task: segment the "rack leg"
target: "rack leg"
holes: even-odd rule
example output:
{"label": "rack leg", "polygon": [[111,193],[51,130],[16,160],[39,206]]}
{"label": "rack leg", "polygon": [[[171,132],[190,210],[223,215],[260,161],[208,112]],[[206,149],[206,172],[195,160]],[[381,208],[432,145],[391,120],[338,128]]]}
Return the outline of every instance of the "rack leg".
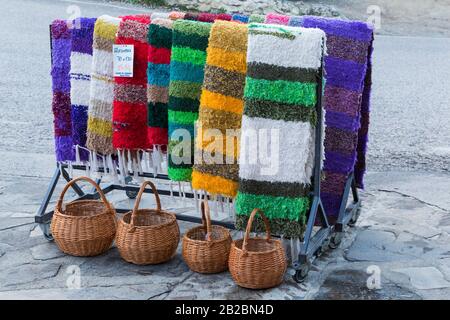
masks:
{"label": "rack leg", "polygon": [[[70,187],[76,192],[79,197],[83,196],[84,194],[83,190],[75,183]],[[61,165],[61,172],[64,178],[67,182],[70,182],[71,178],[66,170],[64,165]]]}
{"label": "rack leg", "polygon": [[[322,143],[323,113],[323,95],[324,63],[323,59],[324,55],[323,49],[322,54],[322,62],[319,71],[316,76],[317,83],[316,90],[317,101],[315,106],[318,120],[315,129],[315,150],[313,186],[314,184],[313,199],[312,206],[309,215],[305,233],[298,257],[298,261],[294,261],[293,265],[296,270],[294,277],[295,282],[302,282],[306,277],[309,271],[312,259],[315,254],[318,255],[328,248],[329,241],[332,229],[330,226],[321,201],[320,190],[322,165]],[[321,224],[321,228],[313,235],[312,235],[318,213]]]}
{"label": "rack leg", "polygon": [[[345,187],[342,201],[340,207],[338,218],[334,229],[335,233],[333,235],[331,239],[330,246],[332,248],[337,248],[341,242],[344,234],[344,229],[347,224],[351,226],[355,224],[360,214],[361,200],[360,200],[353,172],[348,178]],[[352,204],[348,205],[348,201],[351,191],[353,199]]]}
{"label": "rack leg", "polygon": [[[126,192],[127,197],[130,199],[135,199],[137,197],[138,191],[132,190],[127,189]],[[132,184],[132,182],[133,180],[131,176],[127,176],[126,178],[125,176],[125,184]]]}
{"label": "rack leg", "polygon": [[[297,282],[303,282],[308,274],[311,266],[311,261],[314,255],[320,255],[328,246],[332,229],[328,223],[328,222],[320,197],[315,196],[312,205],[308,220],[305,234],[298,258],[298,261],[293,264],[295,270],[294,279]],[[322,224],[320,229],[312,236],[313,229],[318,216]]]}
{"label": "rack leg", "polygon": [[39,226],[43,232],[46,239],[51,240],[53,239],[50,232],[50,222],[44,222],[40,220],[45,215],[47,208],[55,189],[61,175],[61,171],[57,168],[56,168],[43,200],[39,208],[35,217],[35,221],[39,224]]}
{"label": "rack leg", "polygon": [[[92,187],[90,192],[88,193],[92,194],[95,194],[97,191],[95,187]],[[100,178],[98,178],[95,180],[96,184],[100,186],[102,179]]]}
{"label": "rack leg", "polygon": [[351,187],[352,191],[353,199],[353,203],[356,204],[357,207],[354,211],[353,209],[352,217],[349,222],[349,226],[354,226],[356,223],[359,217],[361,210],[361,201],[359,197],[358,190],[357,188],[355,179],[353,179]]}

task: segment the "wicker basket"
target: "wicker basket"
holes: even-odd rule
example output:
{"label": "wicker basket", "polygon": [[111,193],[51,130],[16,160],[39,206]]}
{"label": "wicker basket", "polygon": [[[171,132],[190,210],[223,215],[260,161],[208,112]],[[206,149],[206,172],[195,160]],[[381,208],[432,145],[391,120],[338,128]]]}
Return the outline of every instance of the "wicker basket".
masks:
{"label": "wicker basket", "polygon": [[[116,245],[123,259],[129,262],[140,265],[155,264],[161,263],[169,260],[174,256],[180,239],[179,229],[175,215],[171,213],[161,210],[161,205],[158,193],[154,184],[149,181],[145,181],[142,185],[137,196],[133,210],[125,214],[123,218],[119,220],[116,238]],[[146,185],[150,185],[156,198],[157,209],[138,209]]]}
{"label": "wicker basket", "polygon": [[[77,256],[93,256],[98,255],[108,250],[111,246],[115,237],[116,227],[116,221],[115,210],[112,205],[108,202],[104,194],[100,188],[92,179],[85,177],[80,177],[70,181],[64,188],[56,205],[51,225],[51,231],[54,239],[60,250],[70,255]],[[81,200],[70,202],[63,208],[63,199],[66,192],[73,184],[81,180],[87,181],[93,185],[100,196],[101,200]]]}
{"label": "wicker basket", "polygon": [[183,239],[182,254],[185,261],[191,270],[200,273],[218,273],[227,270],[228,266],[228,258],[232,239],[228,230],[221,226],[211,225],[209,205],[207,201],[201,202],[202,220],[203,226],[199,226],[191,229],[184,235]]}
{"label": "wicker basket", "polygon": [[[270,288],[279,285],[283,280],[287,265],[285,252],[280,241],[271,239],[269,222],[260,209],[254,209],[249,218],[243,239],[233,241],[230,251],[229,262],[229,269],[233,279],[238,285],[246,288],[257,289],[261,289]],[[266,238],[249,238],[254,218],[259,211],[266,228]]]}

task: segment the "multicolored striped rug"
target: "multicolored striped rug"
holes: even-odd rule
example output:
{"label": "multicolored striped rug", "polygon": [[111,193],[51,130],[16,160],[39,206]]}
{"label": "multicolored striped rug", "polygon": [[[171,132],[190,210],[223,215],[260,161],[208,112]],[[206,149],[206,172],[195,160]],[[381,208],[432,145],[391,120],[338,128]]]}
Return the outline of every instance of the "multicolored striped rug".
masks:
{"label": "multicolored striped rug", "polygon": [[189,12],[185,13],[183,18],[186,20],[205,22],[213,23],[216,20],[220,20],[231,21],[232,19],[232,15],[224,13],[216,13],[196,12]]}
{"label": "multicolored striped rug", "polygon": [[282,15],[274,13],[270,13],[266,15],[265,19],[265,23],[268,24],[269,24],[288,25],[290,17],[285,15]]}
{"label": "multicolored striped rug", "polygon": [[[210,34],[201,99],[196,141],[195,165],[192,175],[192,185],[194,189],[201,189],[213,194],[218,194],[231,197],[236,197],[238,185],[238,166],[237,162],[239,146],[238,141],[240,133],[242,115],[244,104],[243,99],[246,70],[247,34],[248,28],[244,24],[217,20],[213,25]],[[210,136],[208,130],[214,130],[222,135],[218,137]]]}
{"label": "multicolored striped rug", "polygon": [[70,70],[71,32],[66,21],[62,20],[56,20],[51,23],[52,59],[51,71],[53,96],[52,99],[52,110],[54,117],[54,125],[55,147],[56,160],[59,162],[71,161],[75,160],[72,136],[71,105],[70,96],[70,78],[69,74]]}
{"label": "multicolored striped rug", "polygon": [[[261,208],[270,221],[272,233],[297,238],[302,236],[306,217],[310,207],[309,194],[314,163],[314,131],[317,116],[315,107],[316,103],[317,74],[321,65],[325,34],[320,29],[309,29],[251,23],[249,27],[247,65],[247,76],[244,94],[245,104],[242,125],[241,143],[239,163],[239,189],[236,201],[236,227],[241,230],[245,229],[249,215],[254,208]],[[274,157],[265,167],[264,156],[262,149]],[[263,231],[264,227],[261,221],[256,221],[255,231]],[[258,158],[251,162],[250,156],[255,153],[258,150]],[[257,136],[258,149],[249,150],[254,145]],[[253,135],[253,139],[247,143],[243,140]]]}
{"label": "multicolored striped rug", "polygon": [[199,13],[193,12],[187,12],[186,14],[185,12],[184,18],[185,20],[198,21]]}
{"label": "multicolored striped rug", "polygon": [[300,27],[302,26],[303,16],[292,16],[289,18],[289,22],[288,25],[291,26],[296,27]]}
{"label": "multicolored striped rug", "polygon": [[222,13],[218,14],[210,13],[199,13],[198,18],[197,20],[200,21],[205,22],[209,22],[211,23],[217,20],[221,20],[230,21],[232,18],[232,16],[228,14]]}
{"label": "multicolored striped rug", "polygon": [[168,92],[170,77],[170,60],[172,44],[172,27],[173,21],[168,19],[161,19],[157,18],[151,22],[149,29],[148,38],[149,47],[148,56],[147,78],[148,82],[147,90],[148,108],[148,131],[149,141],[151,145],[161,146],[165,149],[168,142],[168,96]]}
{"label": "multicolored striped rug", "polygon": [[93,44],[93,60],[91,73],[90,100],[88,114],[87,141],[87,147],[91,150],[102,155],[112,155],[114,152],[112,141],[113,130],[112,121],[114,88],[113,65],[113,59],[112,48],[115,41],[115,38],[121,19],[105,15],[98,18],[95,24]]}
{"label": "multicolored striped rug", "polygon": [[235,22],[248,23],[249,21],[249,16],[241,14],[233,14],[232,17],[231,21]]}
{"label": "multicolored striped rug", "polygon": [[86,139],[88,116],[88,109],[90,97],[90,78],[92,62],[92,57],[93,35],[96,18],[79,18],[74,21],[74,27],[72,31],[71,66],[70,76],[71,86],[71,100],[72,108],[71,112],[72,124],[72,137],[75,150],[76,162],[89,160],[89,152],[85,149],[86,145]]}
{"label": "multicolored striped rug", "polygon": [[184,18],[186,14],[187,13],[175,11],[173,11],[169,13],[169,18],[172,20],[184,19]]}
{"label": "multicolored striped rug", "polygon": [[191,181],[192,168],[194,159],[194,124],[198,117],[199,102],[204,75],[204,68],[206,60],[206,52],[211,25],[208,23],[186,20],[178,20],[173,23],[172,51],[170,69],[169,99],[168,112],[169,150],[168,173],[170,179],[176,181]]}
{"label": "multicolored striped rug", "polygon": [[149,16],[143,15],[136,16],[125,16],[120,23],[115,44],[134,45],[134,68],[133,77],[115,77],[113,117],[113,145],[115,149],[128,150],[133,150],[150,149],[150,144],[148,139],[147,126],[147,71],[148,49],[147,37],[150,21]]}
{"label": "multicolored striped rug", "polygon": [[251,14],[249,17],[249,21],[247,22],[251,23],[253,22],[256,23],[264,23],[265,21],[265,15],[257,14]]}
{"label": "multicolored striped rug", "polygon": [[[307,28],[321,28],[327,35],[327,44],[328,54],[325,60],[325,67],[327,78],[325,89],[326,129],[325,150],[325,162],[324,166],[325,178],[322,182],[322,200],[330,223],[334,224],[337,218],[347,177],[354,169],[358,184],[362,188],[362,177],[364,172],[368,125],[370,90],[370,55],[372,51],[373,31],[366,23],[318,17],[306,16],[293,20]],[[364,100],[364,107],[360,104]]]}

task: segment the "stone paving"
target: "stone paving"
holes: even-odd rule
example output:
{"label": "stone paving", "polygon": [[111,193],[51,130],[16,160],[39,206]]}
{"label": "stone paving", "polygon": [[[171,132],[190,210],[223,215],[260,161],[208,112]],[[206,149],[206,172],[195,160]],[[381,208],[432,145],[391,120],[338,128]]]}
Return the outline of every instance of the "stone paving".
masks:
{"label": "stone paving", "polygon": [[[122,261],[115,247],[99,257],[83,258],[68,256],[59,251],[53,242],[48,242],[33,221],[35,213],[45,192],[49,178],[0,175],[0,299],[218,299],[415,299],[450,298],[450,203],[448,195],[450,176],[436,175],[428,173],[393,173],[373,172],[368,175],[367,184],[369,188],[362,194],[363,206],[361,215],[356,227],[349,228],[339,248],[328,251],[315,260],[306,281],[301,284],[296,284],[288,273],[283,284],[276,289],[257,291],[239,288],[232,281],[228,272],[215,275],[202,275],[191,272],[183,262],[179,251],[173,260],[165,264],[154,266],[136,266]],[[163,197],[163,207],[178,212],[195,212],[194,203]],[[121,194],[113,194],[109,198],[117,205],[128,206],[133,203]],[[80,289],[72,289],[76,274],[80,274]],[[180,222],[180,228],[183,233],[194,224]],[[153,206],[151,195],[147,195],[142,206]],[[59,194],[63,185],[59,185],[55,194]],[[235,231],[234,238],[240,235]]]}

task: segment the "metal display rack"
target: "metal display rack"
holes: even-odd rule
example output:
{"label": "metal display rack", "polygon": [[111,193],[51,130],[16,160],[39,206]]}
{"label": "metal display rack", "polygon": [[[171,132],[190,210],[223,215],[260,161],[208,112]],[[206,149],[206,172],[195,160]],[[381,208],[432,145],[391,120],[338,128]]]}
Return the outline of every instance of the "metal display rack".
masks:
{"label": "metal display rack", "polygon": [[[317,82],[316,93],[317,99],[315,107],[317,114],[317,124],[315,128],[315,153],[314,166],[313,189],[310,195],[312,203],[308,216],[305,234],[301,242],[297,260],[292,262],[296,273],[292,276],[296,282],[302,282],[306,277],[310,269],[313,258],[319,255],[329,247],[334,248],[338,246],[341,241],[345,226],[356,222],[361,202],[359,198],[352,172],[347,181],[336,225],[330,225],[327,218],[321,199],[320,193],[322,153],[323,117],[323,81],[324,73],[323,60],[316,76]],[[54,211],[47,209],[57,185],[62,176],[68,183],[71,179],[67,170],[68,164],[58,163],[45,195],[35,217],[35,221],[40,227],[48,241],[53,239],[50,232],[50,225]],[[136,196],[140,186],[128,184],[132,179],[132,173],[124,185],[111,183],[105,185],[100,189],[106,194],[115,190],[125,191],[127,196],[132,199]],[[72,201],[92,199],[99,199],[99,195],[95,189],[89,192],[84,192],[76,183],[71,186],[77,195]],[[184,192],[158,189],[158,193],[163,196],[172,196],[193,199],[197,197],[191,192]],[[176,214],[177,219],[200,224],[202,218],[184,214]],[[140,177],[162,180],[169,180],[168,175],[143,172]],[[223,221],[212,220],[212,223],[226,227],[230,229],[235,229],[234,223]],[[87,170],[85,165],[73,165],[72,170]],[[125,213],[131,210],[127,208],[116,208],[117,213]],[[353,196],[353,202],[347,206],[350,189]],[[152,189],[145,189],[144,193],[152,193]],[[100,173],[105,172],[105,168],[98,168]],[[102,179],[97,179],[99,186]]]}
{"label": "metal display rack", "polygon": [[[334,226],[334,233],[330,241],[330,247],[334,249],[334,248],[338,247],[342,240],[345,231],[344,229],[346,225],[354,226],[359,218],[361,206],[361,199],[360,199],[353,172],[349,176],[346,182],[343,195],[340,206],[338,217]],[[353,199],[350,204],[348,202],[350,198],[350,191]]]}

